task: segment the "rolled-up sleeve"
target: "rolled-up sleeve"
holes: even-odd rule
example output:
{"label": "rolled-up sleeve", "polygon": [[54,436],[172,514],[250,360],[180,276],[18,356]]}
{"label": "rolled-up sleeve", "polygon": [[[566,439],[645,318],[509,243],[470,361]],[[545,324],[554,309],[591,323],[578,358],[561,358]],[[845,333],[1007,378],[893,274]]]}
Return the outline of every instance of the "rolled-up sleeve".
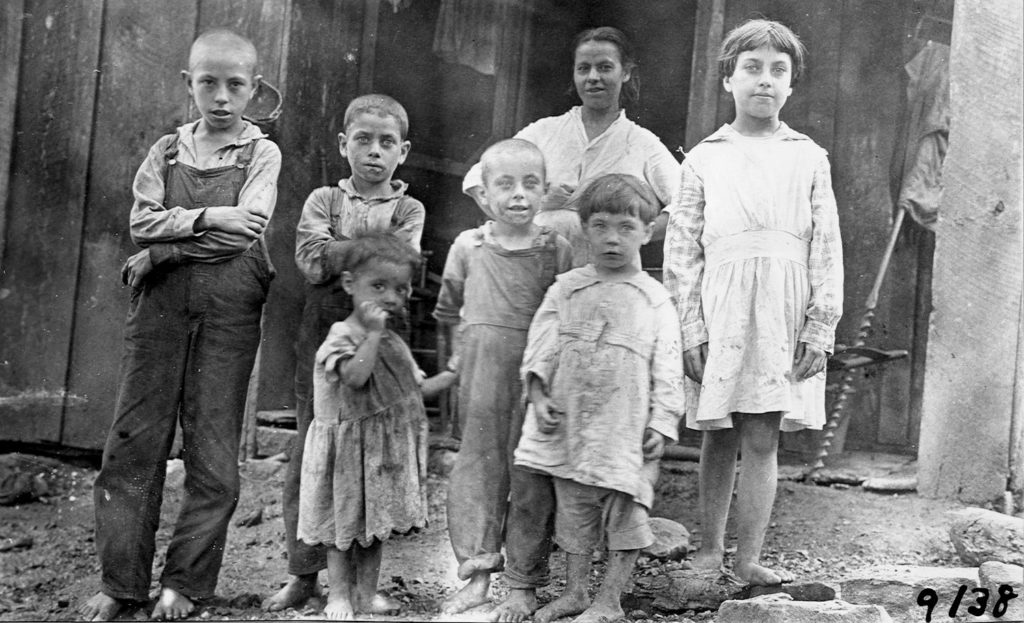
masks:
{"label": "rolled-up sleeve", "polygon": [[667,301],[656,309],[657,336],[651,362],[650,418],[648,426],[670,439],[678,440],[678,425],[685,412],[685,401],[683,383],[682,353],[680,343],[680,329],[674,306]]}
{"label": "rolled-up sleeve", "polygon": [[438,300],[433,315],[438,322],[450,325],[458,325],[461,319],[460,312],[464,302],[464,287],[467,274],[468,252],[468,232],[464,232],[457,237],[449,250],[442,276]]}
{"label": "rolled-up sleeve", "polygon": [[562,287],[557,280],[547,291],[541,304],[535,313],[528,332],[527,345],[524,353],[521,374],[524,388],[528,389],[527,382],[530,374],[536,375],[550,392],[550,383],[557,365],[560,321],[559,304],[562,298]]}
{"label": "rolled-up sleeve", "polygon": [[416,249],[417,253],[421,251],[421,241],[425,220],[425,208],[421,202],[410,197],[405,197],[395,209],[393,234]]}
{"label": "rolled-up sleeve", "polygon": [[669,214],[664,251],[664,270],[663,279],[678,312],[682,338],[682,349],[688,350],[707,342],[708,336],[701,305],[701,287],[705,263],[704,250],[700,240],[704,226],[704,200],[703,183],[692,167],[685,161],[681,168],[681,180],[677,197],[668,210]]}
{"label": "rolled-up sleeve", "polygon": [[305,201],[296,230],[295,259],[297,267],[310,284],[321,284],[336,276],[330,269],[330,257],[334,246],[334,255],[338,255],[342,246],[332,233],[330,215],[330,188],[325,187],[313,191]]}
{"label": "rolled-up sleeve", "polygon": [[837,207],[831,183],[830,167],[827,158],[823,153],[814,171],[811,199],[812,232],[808,262],[810,297],[806,312],[806,318],[798,339],[829,353],[834,352],[835,331],[842,314],[844,277],[843,272],[843,257]]}

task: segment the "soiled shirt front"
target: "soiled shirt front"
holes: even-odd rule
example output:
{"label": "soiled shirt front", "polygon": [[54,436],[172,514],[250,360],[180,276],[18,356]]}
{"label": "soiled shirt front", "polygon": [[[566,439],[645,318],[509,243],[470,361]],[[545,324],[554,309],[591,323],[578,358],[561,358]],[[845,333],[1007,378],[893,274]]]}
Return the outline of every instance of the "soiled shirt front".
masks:
{"label": "soiled shirt front", "polygon": [[528,412],[514,463],[577,482],[623,492],[649,508],[653,501],[653,487],[644,472],[642,447],[645,428],[650,428],[675,441],[678,422],[684,411],[683,377],[679,327],[676,312],[664,287],[643,271],[618,281],[601,278],[591,264],[559,276],[534,317],[521,370],[524,383],[530,374],[537,375],[549,390],[550,400],[565,414],[555,433],[540,433],[532,407]]}
{"label": "soiled shirt front", "polygon": [[[195,222],[205,210],[164,205],[165,189],[166,151],[175,139],[179,145],[175,159],[182,164],[200,169],[195,139],[198,121],[178,127],[176,134],[160,139],[151,147],[145,160],[138,170],[133,185],[134,201],[130,218],[130,233],[133,241],[143,248],[160,243],[176,243],[171,247],[161,246],[162,254],[174,261],[218,262],[243,253],[255,240],[241,235],[212,230],[194,232]],[[207,169],[235,165],[244,147],[257,140],[248,169],[247,178],[239,193],[237,205],[245,206],[270,219],[276,206],[277,182],[281,164],[280,150],[257,126],[246,122],[242,132],[233,142],[215,151],[216,165]]]}
{"label": "soiled shirt front", "polygon": [[349,178],[340,181],[337,185],[318,188],[311,193],[304,204],[296,231],[296,265],[310,283],[321,284],[340,274],[342,247],[339,242],[377,233],[391,233],[419,251],[426,212],[422,203],[406,194],[407,184],[399,180],[391,180],[391,192],[383,196],[365,197],[357,191]]}

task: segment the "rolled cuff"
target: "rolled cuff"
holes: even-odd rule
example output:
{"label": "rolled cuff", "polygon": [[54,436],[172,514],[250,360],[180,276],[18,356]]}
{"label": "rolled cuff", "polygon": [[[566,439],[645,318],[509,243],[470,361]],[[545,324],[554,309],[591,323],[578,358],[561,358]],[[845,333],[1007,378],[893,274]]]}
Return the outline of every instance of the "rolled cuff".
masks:
{"label": "rolled cuff", "polygon": [[825,323],[811,319],[807,319],[799,334],[798,339],[799,342],[805,342],[822,350],[831,355],[834,351],[835,328]]}
{"label": "rolled cuff", "polygon": [[705,324],[703,320],[697,320],[682,324],[682,346],[685,351],[709,342],[709,335]]}

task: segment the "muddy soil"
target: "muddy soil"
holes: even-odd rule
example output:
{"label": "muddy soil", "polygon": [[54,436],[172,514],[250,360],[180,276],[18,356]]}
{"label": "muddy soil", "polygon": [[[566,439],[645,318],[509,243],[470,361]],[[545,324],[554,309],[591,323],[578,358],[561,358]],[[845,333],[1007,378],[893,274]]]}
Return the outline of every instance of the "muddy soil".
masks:
{"label": "muddy soil", "polygon": [[[764,557],[768,564],[792,570],[800,581],[836,581],[873,565],[894,563],[960,567],[947,536],[949,522],[944,512],[961,506],[956,503],[924,499],[914,494],[882,495],[847,486],[819,486],[809,482],[784,481],[780,485]],[[92,484],[96,470],[30,455],[6,455],[45,482],[43,498],[19,505],[0,507],[0,620],[76,620],[78,604],[97,590],[99,568],[94,554]],[[270,615],[259,609],[260,600],[277,589],[286,578],[280,498],[283,464],[269,459],[244,463],[242,497],[231,528],[217,598],[200,606],[193,619],[209,620],[318,619],[322,605],[313,601],[304,608]],[[464,615],[442,619],[437,608],[440,600],[459,586],[447,537],[444,504],[447,482],[443,474],[430,477],[431,524],[425,531],[392,539],[386,544],[380,586],[405,603],[403,614],[390,620],[481,620],[489,607],[481,607]],[[652,514],[681,522],[693,532],[692,542],[700,542],[695,462],[666,461]],[[172,522],[180,505],[181,470],[172,466],[167,480],[154,577],[158,575]],[[714,611],[671,613],[629,607],[631,620],[714,621]],[[655,575],[680,564],[641,560],[637,574]],[[559,580],[540,592],[541,602],[550,600],[564,585]],[[146,620],[148,607],[124,614],[124,620]],[[500,579],[491,588],[496,601],[507,591]],[[556,552],[552,559],[556,577],[562,572],[561,556]]]}

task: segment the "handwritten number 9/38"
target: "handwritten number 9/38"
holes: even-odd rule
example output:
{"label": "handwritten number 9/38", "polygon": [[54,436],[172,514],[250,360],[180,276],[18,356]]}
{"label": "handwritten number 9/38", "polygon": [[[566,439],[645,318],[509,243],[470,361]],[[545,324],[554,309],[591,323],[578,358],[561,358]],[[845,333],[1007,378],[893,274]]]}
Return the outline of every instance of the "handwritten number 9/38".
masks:
{"label": "handwritten number 9/38", "polygon": [[[917,604],[925,608],[925,623],[931,623],[933,612],[939,601],[938,593],[930,587],[926,587],[919,592],[916,599]],[[1018,596],[1014,591],[1012,586],[1004,584],[998,588],[998,598],[993,606],[992,616],[997,618],[1005,614],[1010,601]],[[975,595],[975,605],[968,607],[967,612],[974,616],[980,616],[986,611],[988,604],[990,591],[986,588],[975,588],[971,590]],[[954,597],[947,616],[951,619],[956,617],[963,598],[967,591],[967,585],[961,585]]]}

